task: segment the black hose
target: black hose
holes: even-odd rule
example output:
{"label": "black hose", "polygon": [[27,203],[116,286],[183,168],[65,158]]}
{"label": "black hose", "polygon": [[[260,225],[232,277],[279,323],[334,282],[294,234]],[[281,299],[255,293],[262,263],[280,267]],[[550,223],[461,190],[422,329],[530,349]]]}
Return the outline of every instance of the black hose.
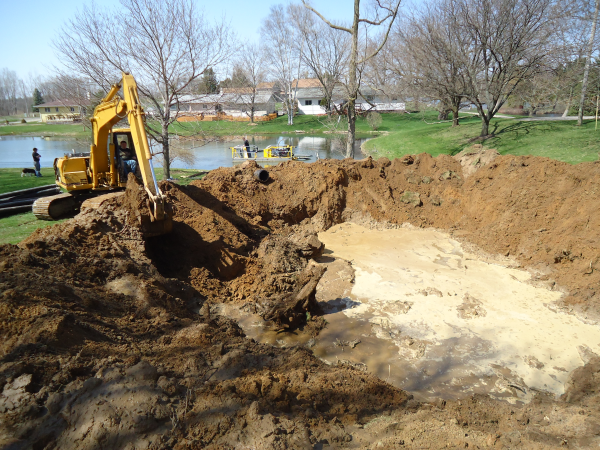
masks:
{"label": "black hose", "polygon": [[43,190],[48,189],[53,187],[56,188],[58,187],[54,184],[50,185],[46,185],[38,187],[31,188],[20,190],[0,194],[0,199],[4,198],[17,196],[29,193],[34,193]]}
{"label": "black hose", "polygon": [[15,200],[10,202],[0,203],[0,208],[6,208],[15,206],[26,205],[30,205],[34,203],[37,199],[35,198],[28,198],[26,199],[21,199]]}
{"label": "black hose", "polygon": [[40,191],[36,193],[22,194],[17,196],[0,199],[0,207],[12,202],[17,201],[29,199],[33,199],[34,200],[43,197],[55,195],[61,192],[59,189],[47,189],[49,190]]}
{"label": "black hose", "polygon": [[7,216],[24,212],[27,212],[32,210],[32,206],[30,205],[26,205],[24,206],[19,206],[4,208],[0,208],[0,217]]}

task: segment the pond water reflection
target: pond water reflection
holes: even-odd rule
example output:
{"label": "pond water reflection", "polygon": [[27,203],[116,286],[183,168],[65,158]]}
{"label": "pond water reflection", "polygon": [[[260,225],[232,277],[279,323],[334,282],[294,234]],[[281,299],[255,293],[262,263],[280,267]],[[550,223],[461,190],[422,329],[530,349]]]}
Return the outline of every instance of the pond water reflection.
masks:
{"label": "pond water reflection", "polygon": [[[65,153],[89,151],[89,141],[77,139],[41,137],[1,136],[0,141],[0,167],[4,168],[9,167],[20,168],[31,167],[33,163],[31,154],[34,146],[42,156],[41,163],[42,167],[52,167],[55,158],[62,157]],[[322,136],[283,135],[279,136],[249,136],[250,144],[256,145],[261,149],[270,145],[279,144],[294,145],[296,154],[310,156],[309,162],[327,158],[340,159],[344,157],[342,150],[332,139]],[[172,167],[185,168],[194,168],[210,170],[220,167],[232,166],[230,146],[242,144],[241,139],[224,139],[212,142],[175,139],[171,141],[173,148],[181,147],[191,149],[195,157],[193,164],[174,163]],[[355,146],[355,159],[365,158],[359,148],[366,139],[357,139]],[[160,166],[158,159],[154,166]]]}

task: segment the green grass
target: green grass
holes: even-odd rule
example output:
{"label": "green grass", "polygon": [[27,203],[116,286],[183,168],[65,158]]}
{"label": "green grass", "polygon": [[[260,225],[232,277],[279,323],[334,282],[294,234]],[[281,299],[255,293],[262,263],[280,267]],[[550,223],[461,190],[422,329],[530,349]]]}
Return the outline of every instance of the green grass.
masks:
{"label": "green grass", "polygon": [[[225,121],[207,122],[175,122],[170,126],[171,131],[184,135],[190,135],[198,133],[206,135],[220,136],[243,135],[296,134],[296,130],[304,132],[306,134],[322,134],[330,129],[322,123],[327,119],[322,116],[318,117],[306,115],[303,115],[294,117],[294,125],[287,125],[287,116],[282,116],[267,122],[257,122],[253,125],[248,122],[229,122]],[[358,118],[356,126],[356,131],[358,135],[370,134],[371,130],[365,118]],[[341,118],[339,130],[346,130],[345,118]]]}
{"label": "green grass", "polygon": [[4,168],[0,170],[0,194],[13,191],[46,185],[53,185],[55,182],[53,174],[53,169],[49,168],[42,168],[41,173],[46,176],[40,177],[31,176],[27,177],[21,177],[22,169],[16,168]]}
{"label": "green grass", "polygon": [[465,118],[459,127],[451,127],[451,123],[428,124],[423,121],[433,122],[437,120],[435,112],[428,112],[424,114],[392,115],[385,114],[383,124],[379,131],[386,131],[386,134],[366,142],[363,146],[364,150],[376,157],[381,156],[392,158],[408,154],[426,152],[434,156],[441,154],[456,154],[475,143],[481,143],[487,148],[492,148],[503,154],[543,156],[574,164],[587,161],[597,161],[600,145],[600,130],[594,131],[594,121],[584,121],[583,127],[577,127],[575,121],[539,121],[525,122],[509,119],[493,119],[490,126],[490,131],[494,136],[483,141],[473,141],[481,132],[481,120],[475,116]]}
{"label": "green grass", "polygon": [[[39,122],[31,122],[33,123],[22,124],[18,123],[9,125],[0,126],[0,132],[0,136],[13,135],[55,136],[71,136],[86,137],[90,135],[90,130],[84,130],[82,124],[47,124]],[[0,125],[3,123],[0,120]]]}
{"label": "green grass", "polygon": [[13,116],[9,115],[10,116],[0,116],[0,124],[4,124],[7,120],[10,122],[20,122],[23,117],[22,115]]}
{"label": "green grass", "polygon": [[[189,184],[195,180],[199,180],[205,177],[207,173],[203,173],[200,175],[189,178],[191,174],[192,175],[200,173],[205,171],[197,169],[175,169],[171,168],[170,174],[172,178],[176,179],[177,184],[185,186]],[[155,168],[155,175],[158,181],[162,180],[163,176],[163,168],[159,167],[160,168]]]}
{"label": "green grass", "polygon": [[[28,212],[12,216],[0,218],[0,244],[4,244],[8,243],[15,244],[21,241],[38,228],[43,228],[52,225],[57,222],[51,222],[38,220],[31,212]],[[13,191],[46,185],[54,184],[54,177],[52,176],[51,169],[42,169],[42,173],[46,172],[48,176],[40,177],[20,177],[22,169],[12,168],[0,169],[0,194]]]}
{"label": "green grass", "polygon": [[17,244],[27,237],[34,231],[39,228],[44,228],[69,219],[64,219],[52,222],[48,221],[38,220],[31,212],[27,212],[7,217],[0,218],[0,244]]}

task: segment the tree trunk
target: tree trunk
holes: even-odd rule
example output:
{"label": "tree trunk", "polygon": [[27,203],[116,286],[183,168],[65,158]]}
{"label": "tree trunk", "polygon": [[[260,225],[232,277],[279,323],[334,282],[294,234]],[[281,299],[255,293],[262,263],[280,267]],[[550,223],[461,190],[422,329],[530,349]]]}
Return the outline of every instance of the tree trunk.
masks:
{"label": "tree trunk", "polygon": [[442,121],[443,120],[447,120],[448,118],[448,112],[445,108],[444,110],[440,110],[438,113],[438,120]]}
{"label": "tree trunk", "polygon": [[162,137],[163,157],[164,162],[163,171],[163,179],[167,179],[171,178],[170,175],[170,157],[169,138],[168,121],[162,122],[162,134],[161,132]]}
{"label": "tree trunk", "polygon": [[453,123],[452,126],[454,127],[459,126],[459,114],[458,116],[459,110],[459,106],[457,105],[453,105],[452,110],[453,119]]}
{"label": "tree trunk", "polygon": [[349,64],[349,96],[347,108],[348,131],[346,149],[346,158],[354,158],[355,128],[356,114],[355,107],[358,90],[357,81],[357,63],[358,41],[360,10],[360,0],[355,0],[354,5],[354,17],[351,36],[352,40],[352,45]]}
{"label": "tree trunk", "polygon": [[288,96],[288,125],[293,125],[294,103],[293,100],[293,95],[291,94],[291,90],[290,88],[290,93]]}
{"label": "tree trunk", "polygon": [[489,122],[488,122],[486,117],[485,116],[482,120],[482,126],[481,137],[487,137],[489,134]]}
{"label": "tree trunk", "polygon": [[569,97],[568,97],[565,109],[562,115],[562,117],[567,117],[570,109],[573,95],[573,87],[571,87]]}
{"label": "tree trunk", "polygon": [[348,104],[347,118],[348,116],[348,133],[346,147],[346,158],[354,158],[355,128],[356,115],[355,108],[355,100],[352,98]]}
{"label": "tree trunk", "polygon": [[595,37],[597,20],[600,7],[600,0],[595,0],[595,9],[593,21],[590,34],[590,38],[588,43],[584,73],[582,84],[582,88],[580,101],[579,108],[577,125],[580,126],[582,125],[584,104],[588,81],[590,65],[591,65],[591,59]]}
{"label": "tree trunk", "polygon": [[481,137],[487,137],[489,134],[489,127],[490,119],[487,114],[483,111],[483,107],[482,107],[478,105],[477,108],[481,118],[482,122],[482,130],[480,136]]}

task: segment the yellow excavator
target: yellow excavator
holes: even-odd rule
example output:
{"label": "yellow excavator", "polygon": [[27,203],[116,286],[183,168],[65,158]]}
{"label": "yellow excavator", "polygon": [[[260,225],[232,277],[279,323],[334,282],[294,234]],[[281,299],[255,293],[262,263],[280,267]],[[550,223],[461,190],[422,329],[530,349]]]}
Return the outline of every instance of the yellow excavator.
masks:
{"label": "yellow excavator", "polygon": [[[123,72],[121,82],[113,85],[110,91],[95,109],[91,120],[93,142],[88,153],[65,154],[64,158],[55,158],[54,165],[56,184],[68,192],[53,196],[40,198],[33,205],[33,213],[38,219],[54,220],[81,207],[97,208],[107,199],[121,194],[127,183],[125,164],[118,149],[120,142],[125,141],[129,149],[135,153],[144,188],[149,196],[148,206],[151,225],[147,231],[146,236],[158,235],[170,232],[172,227],[172,215],[157,182],[152,162],[152,157],[144,124],[145,114],[141,105],[135,80],[132,75]],[[130,128],[112,128],[120,121],[127,117]],[[118,95],[122,87],[123,99]]]}

